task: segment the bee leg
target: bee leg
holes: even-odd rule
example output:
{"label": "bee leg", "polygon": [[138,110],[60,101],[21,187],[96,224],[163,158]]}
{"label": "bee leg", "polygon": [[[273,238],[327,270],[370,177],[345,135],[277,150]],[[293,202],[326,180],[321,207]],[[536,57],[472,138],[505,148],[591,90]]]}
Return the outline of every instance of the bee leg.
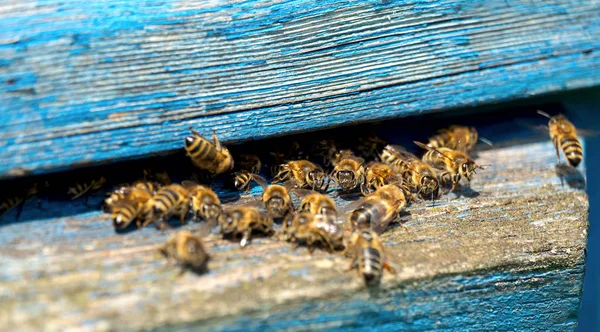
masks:
{"label": "bee leg", "polygon": [[395,269],[386,261],[384,261],[382,267],[386,270],[392,274],[396,274],[397,273]]}
{"label": "bee leg", "polygon": [[561,160],[560,155],[558,141],[557,136],[554,136],[552,140],[554,145],[557,157],[558,163],[559,166],[561,164]]}
{"label": "bee leg", "polygon": [[212,134],[212,138],[216,148],[219,152],[222,151],[222,147],[216,135],[216,132],[213,128]]}
{"label": "bee leg", "polygon": [[241,247],[245,247],[249,244],[250,236],[251,238],[251,233],[252,229],[250,227],[243,232],[243,236],[240,242]]}

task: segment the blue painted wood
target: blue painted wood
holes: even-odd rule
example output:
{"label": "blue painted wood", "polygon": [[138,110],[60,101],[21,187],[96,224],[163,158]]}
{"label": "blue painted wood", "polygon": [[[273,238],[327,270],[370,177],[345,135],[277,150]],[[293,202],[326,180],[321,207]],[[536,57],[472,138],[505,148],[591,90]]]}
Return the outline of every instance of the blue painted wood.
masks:
{"label": "blue painted wood", "polygon": [[11,0],[0,2],[0,177],[35,174],[113,160],[135,158],[180,149],[189,125],[208,135],[212,128],[227,142],[261,138],[355,122],[387,118],[516,99],[600,84],[600,40],[599,3],[592,1],[546,1],[534,4],[529,1],[372,1],[352,2],[331,0],[323,1],[217,1],[157,0],[94,2],[79,0],[49,0],[33,2]]}

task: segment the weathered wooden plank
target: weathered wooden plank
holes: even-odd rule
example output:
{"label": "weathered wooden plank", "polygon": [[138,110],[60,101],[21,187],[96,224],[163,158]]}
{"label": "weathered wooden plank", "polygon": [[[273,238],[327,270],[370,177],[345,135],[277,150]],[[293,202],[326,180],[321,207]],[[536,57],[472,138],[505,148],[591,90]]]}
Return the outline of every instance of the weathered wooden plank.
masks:
{"label": "weathered wooden plank", "polygon": [[181,140],[190,125],[207,134],[215,127],[226,142],[244,140],[349,123],[494,102],[595,85],[599,83],[600,5],[595,1],[546,1],[542,4],[528,1],[366,1],[358,2],[334,1],[222,1],[218,2],[165,0],[95,2],[54,0],[34,1],[11,0],[0,3],[0,177],[44,172],[103,161],[139,157],[180,148]]}
{"label": "weathered wooden plank", "polygon": [[[398,274],[384,276],[382,293],[368,295],[354,272],[343,272],[348,262],[343,256],[316,252],[311,257],[303,248],[293,252],[288,244],[269,239],[258,239],[248,248],[240,250],[238,245],[209,235],[207,246],[215,258],[209,264],[210,273],[203,276],[188,274],[178,279],[177,271],[156,255],[156,248],[169,236],[150,228],[123,235],[115,234],[106,218],[95,212],[49,220],[6,224],[0,233],[0,266],[0,325],[2,329],[62,329],[75,326],[98,330],[173,327],[213,330],[258,330],[283,328],[300,329],[362,329],[366,328],[428,330],[435,328],[442,330],[574,330],[582,287],[588,224],[588,195],[556,177],[554,148],[546,138],[539,142],[514,141],[509,143],[496,142],[499,148],[479,153],[478,163],[493,165],[474,178],[471,191],[445,197],[433,207],[430,202],[412,205],[402,218],[409,231],[394,226],[383,235],[392,263],[398,267]],[[337,202],[342,205],[349,203],[338,197]]]}

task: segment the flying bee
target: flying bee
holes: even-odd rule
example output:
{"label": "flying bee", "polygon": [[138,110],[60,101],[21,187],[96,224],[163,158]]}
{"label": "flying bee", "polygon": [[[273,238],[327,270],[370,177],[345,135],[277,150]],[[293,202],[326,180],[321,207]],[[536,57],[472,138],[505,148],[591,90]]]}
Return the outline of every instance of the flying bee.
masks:
{"label": "flying bee", "polygon": [[361,186],[361,193],[366,196],[370,194],[375,190],[385,185],[390,183],[397,182],[398,176],[392,169],[390,166],[384,163],[374,162],[367,165],[365,179]]}
{"label": "flying bee", "polygon": [[364,183],[365,179],[365,171],[363,165],[364,160],[361,158],[353,156],[351,152],[343,157],[339,157],[339,161],[337,161],[329,179],[337,183],[340,188],[344,191],[349,191],[354,189]]}
{"label": "flying bee", "polygon": [[170,238],[158,251],[167,258],[173,258],[179,263],[182,269],[180,274],[183,274],[187,268],[188,269],[195,273],[200,274],[207,272],[207,264],[210,258],[204,247],[202,237],[194,235],[188,231],[180,231]]}
{"label": "flying bee", "polygon": [[381,241],[376,233],[370,230],[362,229],[364,230],[357,230],[352,234],[348,248],[352,256],[352,260],[347,271],[357,268],[359,273],[363,278],[365,283],[368,287],[378,286],[382,277],[384,269],[393,274],[397,273],[386,260],[385,253],[385,249]]}
{"label": "flying bee", "polygon": [[309,212],[315,215],[323,215],[327,221],[333,223],[337,223],[337,210],[335,202],[329,197],[320,193],[312,191],[308,191],[302,192],[302,189],[298,189],[294,192],[304,194],[304,196],[301,202],[300,207],[301,211]]}
{"label": "flying bee", "polygon": [[273,179],[272,183],[283,182],[289,179],[297,188],[309,188],[322,190],[325,185],[325,180],[326,176],[325,173],[321,167],[307,160],[297,160],[293,161],[290,161],[284,164],[280,165],[280,171]]}
{"label": "flying bee", "polygon": [[196,221],[200,221],[200,219],[211,222],[216,222],[222,211],[222,207],[221,202],[217,194],[209,187],[198,184],[192,181],[182,181],[182,186],[187,189],[191,198],[190,203],[190,208],[194,215]]}
{"label": "flying bee", "polygon": [[352,225],[353,229],[371,229],[380,234],[385,230],[390,222],[396,219],[407,204],[406,196],[403,189],[396,184],[389,184],[381,187],[371,194],[359,200],[351,205],[352,210],[348,215],[348,224]]}
{"label": "flying bee", "polygon": [[406,151],[403,147],[394,145],[387,145],[381,153],[381,159],[388,163],[394,170],[403,176],[404,182],[412,188],[416,188],[418,197],[423,198],[430,196],[433,199],[439,198],[439,181],[436,172],[431,166],[424,162],[413,154]]}
{"label": "flying bee", "polygon": [[234,163],[233,159],[228,149],[220,144],[217,138],[215,131],[213,129],[212,136],[213,142],[211,142],[190,127],[192,135],[185,138],[185,147],[188,156],[192,159],[192,163],[197,167],[201,169],[206,170],[213,174],[221,174],[230,170],[233,169]]}
{"label": "flying bee", "polygon": [[219,216],[218,221],[220,227],[220,231],[224,236],[229,236],[234,239],[241,235],[242,237],[240,244],[243,248],[248,245],[252,234],[258,232],[268,235],[272,233],[273,219],[266,215],[256,208],[251,206],[238,206],[223,211],[223,213]]}
{"label": "flying bee", "polygon": [[559,148],[559,146],[562,151],[570,166],[577,167],[583,158],[583,152],[581,144],[577,136],[577,131],[574,125],[563,115],[550,116],[549,114],[538,110],[538,114],[545,116],[549,119],[549,125],[548,123],[550,137],[555,148],[559,166],[561,163]]}
{"label": "flying bee", "polygon": [[190,207],[190,196],[188,191],[183,186],[176,184],[171,184],[171,185],[160,188],[154,196],[146,202],[144,221],[142,223],[138,223],[138,226],[144,227],[152,222],[160,229],[169,228],[168,219],[173,215],[179,214],[181,224],[185,224],[185,219]]}
{"label": "flying bee", "polygon": [[74,187],[69,187],[67,194],[71,196],[71,200],[74,200],[84,196],[85,200],[85,204],[87,204],[88,197],[86,194],[90,192],[98,190],[102,188],[106,182],[106,180],[102,175],[100,178],[92,180],[86,183],[76,183]]}
{"label": "flying bee", "polygon": [[288,190],[285,186],[275,184],[269,185],[265,179],[258,175],[253,175],[252,178],[262,187],[263,191],[262,199],[269,216],[273,218],[285,218],[290,213],[294,213],[294,208],[291,197]]}
{"label": "flying bee", "polygon": [[473,174],[476,174],[476,169],[484,169],[484,166],[478,166],[466,153],[459,151],[446,148],[432,148],[422,143],[414,141],[414,143],[420,147],[428,150],[423,156],[422,161],[434,167],[444,171],[440,176],[442,183],[447,183],[446,178],[452,182],[452,191],[457,189],[461,177],[465,177],[469,182]]}
{"label": "flying bee", "polygon": [[244,190],[248,192],[250,188],[250,183],[252,179],[252,174],[258,174],[260,170],[262,165],[260,160],[258,156],[253,154],[247,154],[245,155],[241,155],[235,160],[240,160],[236,164],[237,171],[234,174],[234,180],[233,180],[235,188],[239,190]]}
{"label": "flying bee", "polygon": [[305,244],[311,254],[314,250],[316,245],[319,245],[330,252],[337,250],[343,247],[343,229],[338,225],[327,220],[324,215],[316,215],[307,211],[302,211],[294,216],[291,222],[284,224],[284,230],[287,240],[294,242],[296,245]]}

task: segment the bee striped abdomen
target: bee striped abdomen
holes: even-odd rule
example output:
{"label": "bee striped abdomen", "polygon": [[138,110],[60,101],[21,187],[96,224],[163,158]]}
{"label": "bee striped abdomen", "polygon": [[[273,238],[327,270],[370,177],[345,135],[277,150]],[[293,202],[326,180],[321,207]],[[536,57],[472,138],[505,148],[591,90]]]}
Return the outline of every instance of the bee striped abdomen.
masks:
{"label": "bee striped abdomen", "polygon": [[178,200],[178,198],[177,193],[170,189],[165,189],[159,193],[155,199],[156,203],[155,205],[155,209],[165,212],[171,209],[175,204]]}
{"label": "bee striped abdomen", "polygon": [[378,283],[381,278],[382,274],[382,261],[380,252],[376,249],[371,247],[367,247],[363,249],[363,259],[360,263],[363,276],[367,285]]}
{"label": "bee striped abdomen", "polygon": [[582,159],[583,153],[582,147],[579,141],[576,137],[567,137],[562,138],[560,142],[561,147],[566,158],[571,166],[576,167],[578,166]]}
{"label": "bee striped abdomen", "polygon": [[434,148],[447,147],[447,145],[451,138],[449,133],[446,131],[444,131],[430,138],[428,143],[427,145]]}
{"label": "bee striped abdomen", "polygon": [[215,160],[217,156],[217,152],[214,146],[210,143],[204,139],[196,136],[186,145],[186,149],[193,161],[200,160]]}
{"label": "bee striped abdomen", "polygon": [[373,211],[376,209],[373,209],[373,205],[368,203],[351,212],[350,219],[351,225],[356,229],[370,229],[371,221],[375,218]]}
{"label": "bee striped abdomen", "polygon": [[133,201],[120,201],[119,205],[113,208],[112,218],[114,227],[118,229],[124,229],[137,217],[141,210],[143,204]]}

